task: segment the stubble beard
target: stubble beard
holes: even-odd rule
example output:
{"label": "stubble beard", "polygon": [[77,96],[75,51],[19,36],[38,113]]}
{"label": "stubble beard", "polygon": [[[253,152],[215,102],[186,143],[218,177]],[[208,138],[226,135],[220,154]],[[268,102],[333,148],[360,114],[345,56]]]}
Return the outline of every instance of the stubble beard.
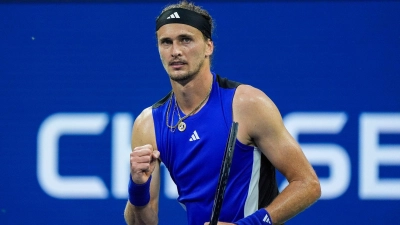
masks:
{"label": "stubble beard", "polygon": [[203,65],[205,60],[204,59],[192,70],[187,71],[186,73],[177,75],[169,74],[169,76],[171,80],[179,83],[182,85],[184,85],[188,83],[192,80],[199,74],[200,70],[201,69]]}

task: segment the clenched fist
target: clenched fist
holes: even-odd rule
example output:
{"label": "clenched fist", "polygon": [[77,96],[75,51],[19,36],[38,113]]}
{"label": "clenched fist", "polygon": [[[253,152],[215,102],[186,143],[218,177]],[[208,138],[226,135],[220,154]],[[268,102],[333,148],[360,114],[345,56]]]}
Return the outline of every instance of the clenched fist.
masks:
{"label": "clenched fist", "polygon": [[155,167],[158,159],[160,155],[159,151],[153,149],[152,145],[148,144],[147,145],[135,147],[131,153],[130,154],[130,169],[131,171],[132,181],[137,184],[141,184],[146,183],[149,178],[154,170]]}

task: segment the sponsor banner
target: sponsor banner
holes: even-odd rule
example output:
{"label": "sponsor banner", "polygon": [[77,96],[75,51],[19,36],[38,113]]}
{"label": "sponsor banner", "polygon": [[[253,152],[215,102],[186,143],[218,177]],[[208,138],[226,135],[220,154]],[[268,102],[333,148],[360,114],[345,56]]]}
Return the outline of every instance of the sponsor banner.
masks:
{"label": "sponsor banner", "polygon": [[[158,55],[155,33],[155,19],[166,3],[158,2],[78,3],[52,3],[43,1],[29,4],[8,1],[0,5],[0,122],[0,224],[124,224],[123,212],[127,199],[131,129],[134,120],[144,108],[150,106],[170,91],[171,87]],[[301,145],[307,157],[316,170],[322,184],[322,196],[319,201],[286,224],[367,224],[390,223],[399,220],[400,186],[400,87],[399,39],[400,3],[393,1],[335,1],[233,2],[224,1],[215,3],[199,2],[214,18],[217,26],[213,37],[215,48],[211,69],[224,77],[254,86],[265,92],[276,104],[290,133]],[[160,190],[159,225],[187,225],[185,211],[177,201],[176,187],[163,165]],[[288,183],[279,175],[280,190]],[[191,140],[199,139],[198,134],[194,133]]]}

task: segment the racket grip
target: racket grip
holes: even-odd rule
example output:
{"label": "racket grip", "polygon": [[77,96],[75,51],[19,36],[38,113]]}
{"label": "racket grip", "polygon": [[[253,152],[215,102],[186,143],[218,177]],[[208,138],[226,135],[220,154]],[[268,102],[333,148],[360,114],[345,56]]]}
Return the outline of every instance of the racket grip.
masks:
{"label": "racket grip", "polygon": [[221,168],[218,181],[218,184],[214,200],[214,203],[213,207],[210,221],[210,225],[217,225],[219,218],[220,213],[222,206],[225,191],[228,180],[231,165],[233,157],[234,149],[236,141],[238,126],[238,122],[233,122],[230,131],[225,150]]}

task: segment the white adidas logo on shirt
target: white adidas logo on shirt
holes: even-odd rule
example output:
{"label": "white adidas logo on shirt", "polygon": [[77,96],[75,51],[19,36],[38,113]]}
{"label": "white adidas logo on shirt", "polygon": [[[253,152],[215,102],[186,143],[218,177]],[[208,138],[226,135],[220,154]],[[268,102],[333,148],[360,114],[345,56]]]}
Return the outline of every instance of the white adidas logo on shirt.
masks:
{"label": "white adidas logo on shirt", "polygon": [[188,140],[191,141],[195,141],[200,139],[200,137],[198,135],[197,131],[195,130],[192,135],[190,139]]}
{"label": "white adidas logo on shirt", "polygon": [[176,12],[175,12],[168,17],[167,18],[167,19],[176,18],[180,18],[179,14]]}

